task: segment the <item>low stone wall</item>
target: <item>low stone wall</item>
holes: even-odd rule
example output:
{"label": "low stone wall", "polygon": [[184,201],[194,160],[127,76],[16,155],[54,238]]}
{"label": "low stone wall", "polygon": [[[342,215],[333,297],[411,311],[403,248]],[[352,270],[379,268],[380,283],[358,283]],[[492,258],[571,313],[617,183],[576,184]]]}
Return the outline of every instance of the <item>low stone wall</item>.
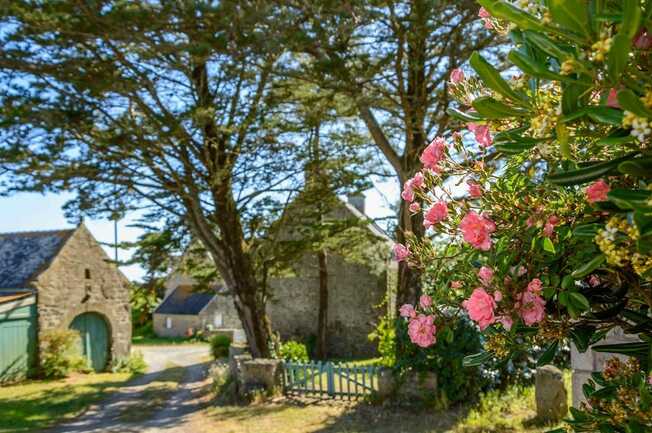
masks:
{"label": "low stone wall", "polygon": [[437,397],[438,385],[437,374],[433,372],[416,372],[410,373],[402,377],[397,377],[393,370],[386,368],[382,368],[379,373],[378,382],[378,389],[375,394],[378,400],[383,401],[390,399],[396,399],[400,401],[418,401],[426,403],[435,401]]}
{"label": "low stone wall", "polygon": [[254,395],[265,397],[275,396],[282,393],[282,361],[275,359],[266,359],[262,358],[252,359],[251,355],[246,353],[241,353],[242,348],[236,345],[230,348],[229,361],[229,367],[230,373],[236,384],[236,392],[239,398],[245,400],[252,400]]}

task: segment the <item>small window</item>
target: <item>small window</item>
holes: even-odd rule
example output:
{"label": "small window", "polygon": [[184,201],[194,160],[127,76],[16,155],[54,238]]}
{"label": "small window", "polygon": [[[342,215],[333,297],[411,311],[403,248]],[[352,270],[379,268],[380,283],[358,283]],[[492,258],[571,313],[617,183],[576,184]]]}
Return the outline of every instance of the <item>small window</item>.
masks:
{"label": "small window", "polygon": [[165,326],[167,329],[171,329],[172,327],[172,319],[170,317],[166,317],[165,322]]}
{"label": "small window", "polygon": [[85,271],[85,279],[91,279],[91,274],[90,269],[86,268]]}
{"label": "small window", "polygon": [[216,312],[214,316],[214,321],[213,325],[217,328],[221,328],[223,325],[223,317],[222,313],[218,312]]}

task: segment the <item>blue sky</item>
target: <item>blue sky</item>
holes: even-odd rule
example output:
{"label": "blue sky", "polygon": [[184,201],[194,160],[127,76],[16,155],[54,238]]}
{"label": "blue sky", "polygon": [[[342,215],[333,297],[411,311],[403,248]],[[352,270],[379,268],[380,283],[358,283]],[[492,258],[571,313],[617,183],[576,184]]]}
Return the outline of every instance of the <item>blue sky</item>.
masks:
{"label": "blue sky", "polygon": [[[61,229],[74,227],[76,222],[66,221],[61,207],[71,198],[72,194],[51,194],[21,193],[8,197],[0,197],[0,232],[6,232]],[[366,192],[366,213],[373,218],[379,218],[393,215],[389,207],[390,202],[397,202],[399,189],[395,182],[385,182]],[[113,243],[114,231],[113,221],[105,220],[96,220],[84,219],[85,224],[100,243]],[[135,241],[142,230],[128,226],[134,221],[128,217],[118,223],[119,241]],[[138,280],[142,278],[144,272],[138,265],[120,267],[124,274],[131,280]],[[119,259],[124,260],[130,256],[130,252],[126,250],[119,250]],[[112,259],[114,254],[113,249],[109,246],[103,245],[105,249]]]}

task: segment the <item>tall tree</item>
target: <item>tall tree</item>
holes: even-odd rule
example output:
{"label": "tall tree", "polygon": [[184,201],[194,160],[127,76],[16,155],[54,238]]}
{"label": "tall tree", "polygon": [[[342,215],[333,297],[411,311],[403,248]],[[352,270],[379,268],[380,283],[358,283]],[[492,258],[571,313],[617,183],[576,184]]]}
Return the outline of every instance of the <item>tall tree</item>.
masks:
{"label": "tall tree", "polygon": [[78,196],[71,208],[89,214],[112,214],[118,201],[124,210],[146,209],[149,218],[183,225],[204,244],[231,293],[254,357],[269,355],[269,326],[265,312],[260,270],[257,265],[255,243],[261,221],[273,198],[284,195],[301,168],[294,163],[292,143],[276,140],[266,122],[271,107],[266,100],[273,82],[272,74],[280,54],[278,46],[257,27],[261,15],[273,16],[261,1],[226,0],[214,3],[187,1],[135,2],[17,1],[0,8],[0,162],[3,192],[76,190]]}
{"label": "tall tree", "polygon": [[[284,10],[286,44],[296,51],[308,55],[311,60],[290,66],[287,72],[317,83],[323,88],[336,91],[349,98],[356,106],[359,118],[363,120],[375,144],[390,166],[401,187],[420,167],[419,156],[430,140],[448,129],[451,119],[446,112],[451,102],[446,89],[451,70],[461,66],[474,50],[489,49],[493,44],[493,38],[477,19],[478,7],[475,0],[342,0],[277,0]],[[419,272],[400,263],[396,305],[415,302],[420,294],[420,277]],[[406,234],[412,232],[418,239],[424,235],[421,217],[410,215],[407,204],[402,201],[398,215],[397,242],[404,242]]]}

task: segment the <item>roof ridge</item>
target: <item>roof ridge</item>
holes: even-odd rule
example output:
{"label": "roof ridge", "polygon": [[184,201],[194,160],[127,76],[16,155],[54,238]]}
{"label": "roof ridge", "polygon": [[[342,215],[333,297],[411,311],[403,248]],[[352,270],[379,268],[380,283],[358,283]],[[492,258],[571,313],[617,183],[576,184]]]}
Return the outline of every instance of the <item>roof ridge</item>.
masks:
{"label": "roof ridge", "polygon": [[66,234],[74,232],[78,228],[73,228],[63,229],[41,230],[28,230],[22,231],[4,232],[0,232],[0,236],[24,236],[37,235]]}

